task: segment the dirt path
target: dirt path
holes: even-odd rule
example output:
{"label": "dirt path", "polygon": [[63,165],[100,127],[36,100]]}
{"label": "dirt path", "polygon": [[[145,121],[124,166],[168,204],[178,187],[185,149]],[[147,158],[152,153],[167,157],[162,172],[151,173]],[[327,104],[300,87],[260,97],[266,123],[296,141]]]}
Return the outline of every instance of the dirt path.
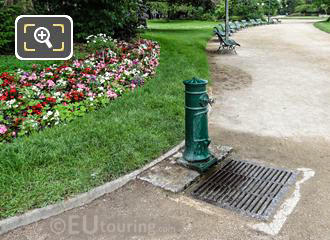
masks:
{"label": "dirt path", "polygon": [[[330,35],[320,31],[308,23],[296,21],[279,25],[266,26],[248,29],[238,33],[233,37],[244,46],[238,50],[238,55],[217,55],[212,57],[212,62],[216,63],[214,69],[214,78],[221,92],[221,98],[218,102],[221,106],[221,111],[214,114],[215,124],[227,129],[251,133],[264,136],[285,137],[292,137],[299,139],[306,137],[322,137],[330,141]],[[215,49],[214,42],[209,49]]]}
{"label": "dirt path", "polygon": [[281,233],[275,239],[286,236],[290,239],[330,239],[330,104],[330,35],[320,31],[312,26],[311,21],[287,21],[280,25],[265,26],[247,29],[235,34],[233,38],[243,45],[238,50],[238,55],[223,55],[213,54],[218,44],[212,40],[208,47],[214,80],[213,94],[217,99],[211,115],[210,131],[215,142],[234,146],[237,157],[254,159],[293,169],[304,167],[314,169],[315,177],[303,185],[301,198],[293,214],[289,217]]}

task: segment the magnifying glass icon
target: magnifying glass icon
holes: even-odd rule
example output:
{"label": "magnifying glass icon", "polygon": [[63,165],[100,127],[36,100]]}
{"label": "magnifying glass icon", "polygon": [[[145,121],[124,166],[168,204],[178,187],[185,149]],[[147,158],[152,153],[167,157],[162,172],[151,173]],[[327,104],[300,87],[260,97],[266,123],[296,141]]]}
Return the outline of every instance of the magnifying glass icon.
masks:
{"label": "magnifying glass icon", "polygon": [[50,33],[48,29],[44,27],[40,27],[36,29],[34,33],[34,39],[39,43],[44,43],[46,44],[48,48],[52,48],[53,47],[50,41],[49,42],[50,34]]}

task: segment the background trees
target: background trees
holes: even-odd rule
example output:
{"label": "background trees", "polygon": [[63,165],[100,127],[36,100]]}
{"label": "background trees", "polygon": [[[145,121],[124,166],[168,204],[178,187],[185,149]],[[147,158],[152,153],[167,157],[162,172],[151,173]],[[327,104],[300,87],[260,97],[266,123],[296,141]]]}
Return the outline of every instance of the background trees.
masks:
{"label": "background trees", "polygon": [[298,15],[313,15],[324,14],[328,14],[330,9],[330,0],[282,0],[281,3],[281,9],[280,13],[282,14],[286,14],[291,15],[291,14]]}
{"label": "background trees", "polygon": [[138,17],[139,5],[140,2],[135,0],[87,0],[83,1],[79,0],[72,0],[68,1],[58,0],[33,0],[34,11],[39,14],[65,14],[71,16],[74,21],[74,35],[76,41],[82,41],[89,35],[99,33],[103,33],[119,38],[127,39],[135,35],[139,21]]}
{"label": "background trees", "polygon": [[128,39],[134,37],[140,24],[139,17],[141,17],[140,11],[143,5],[142,0],[72,0],[68,1],[60,0],[0,0],[0,54],[6,53],[14,51],[14,23],[17,16],[24,14],[43,14],[47,15],[58,14],[65,14],[71,16],[74,21],[74,35],[75,41],[83,41],[88,36],[93,34],[102,33],[121,39]]}

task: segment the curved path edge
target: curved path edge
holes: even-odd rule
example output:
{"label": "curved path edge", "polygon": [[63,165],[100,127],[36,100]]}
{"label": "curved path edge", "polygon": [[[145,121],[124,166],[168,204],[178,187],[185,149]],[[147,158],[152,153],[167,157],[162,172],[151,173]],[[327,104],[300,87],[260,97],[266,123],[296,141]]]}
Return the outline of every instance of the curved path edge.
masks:
{"label": "curved path edge", "polygon": [[51,205],[45,207],[32,210],[22,215],[18,216],[11,217],[0,221],[0,235],[4,234],[8,232],[17,228],[25,226],[39,221],[45,219],[58,215],[66,211],[88,204],[104,195],[112,192],[120,188],[130,181],[136,179],[137,176],[144,171],[152,167],[167,158],[179,151],[184,145],[184,141],[150,163],[143,167],[119,178],[103,185],[95,188],[85,193],[79,195],[70,199]]}

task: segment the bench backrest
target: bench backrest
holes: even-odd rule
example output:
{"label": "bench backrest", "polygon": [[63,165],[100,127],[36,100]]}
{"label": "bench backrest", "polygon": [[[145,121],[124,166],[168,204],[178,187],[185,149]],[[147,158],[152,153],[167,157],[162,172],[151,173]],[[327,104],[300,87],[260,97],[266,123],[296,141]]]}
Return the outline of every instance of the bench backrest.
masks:
{"label": "bench backrest", "polygon": [[219,24],[219,25],[222,29],[222,31],[225,31],[225,24]]}
{"label": "bench backrest", "polygon": [[221,43],[225,43],[222,35],[218,32],[214,33],[216,34],[220,42]]}
{"label": "bench backrest", "polygon": [[214,27],[214,30],[213,31],[216,35],[219,34],[222,36],[225,36],[225,32],[224,32],[220,30],[219,29],[218,27]]}

